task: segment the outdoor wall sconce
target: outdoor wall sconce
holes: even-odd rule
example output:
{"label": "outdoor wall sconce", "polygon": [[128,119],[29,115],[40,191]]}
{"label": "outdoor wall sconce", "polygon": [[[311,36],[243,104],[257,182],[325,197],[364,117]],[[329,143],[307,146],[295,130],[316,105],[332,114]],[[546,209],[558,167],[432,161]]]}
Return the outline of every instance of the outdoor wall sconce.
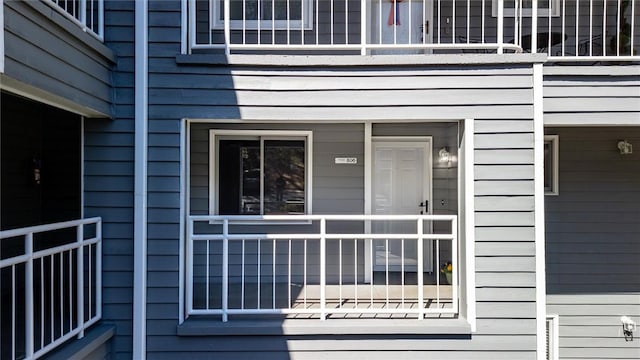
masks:
{"label": "outdoor wall sconce", "polygon": [[626,341],[633,341],[633,333],[636,329],[636,325],[634,321],[627,316],[622,316],[620,319],[622,323],[623,333]]}
{"label": "outdoor wall sconce", "polygon": [[451,157],[447,147],[444,147],[439,150],[439,162],[444,163],[448,163],[451,161]]}
{"label": "outdoor wall sconce", "polygon": [[632,154],[632,144],[630,143],[626,140],[621,140],[617,142],[617,147],[619,150],[621,155],[625,155]]}

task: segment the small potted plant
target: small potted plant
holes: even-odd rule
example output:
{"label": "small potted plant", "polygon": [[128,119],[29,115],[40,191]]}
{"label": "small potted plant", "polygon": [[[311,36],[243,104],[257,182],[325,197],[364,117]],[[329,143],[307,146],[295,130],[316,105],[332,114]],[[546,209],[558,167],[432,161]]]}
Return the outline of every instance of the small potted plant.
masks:
{"label": "small potted plant", "polygon": [[450,261],[446,261],[440,268],[440,272],[444,273],[445,276],[448,284],[452,284],[452,264]]}

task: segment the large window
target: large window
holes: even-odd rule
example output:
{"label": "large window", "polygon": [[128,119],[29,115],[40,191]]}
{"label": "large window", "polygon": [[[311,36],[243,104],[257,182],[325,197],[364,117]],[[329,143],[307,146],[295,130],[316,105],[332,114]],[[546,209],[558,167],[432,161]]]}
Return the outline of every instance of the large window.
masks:
{"label": "large window", "polygon": [[211,197],[210,211],[215,214],[224,215],[263,215],[286,214],[308,214],[310,208],[309,203],[310,133],[303,132],[244,131],[226,130],[211,130],[211,137]]}
{"label": "large window", "polygon": [[[230,0],[230,29],[265,30],[275,29],[278,30],[300,30],[303,25],[305,30],[311,30],[311,21],[313,8],[313,4],[311,0]],[[212,21],[213,27],[219,29],[224,27],[224,0],[212,0],[214,3],[212,14]]]}

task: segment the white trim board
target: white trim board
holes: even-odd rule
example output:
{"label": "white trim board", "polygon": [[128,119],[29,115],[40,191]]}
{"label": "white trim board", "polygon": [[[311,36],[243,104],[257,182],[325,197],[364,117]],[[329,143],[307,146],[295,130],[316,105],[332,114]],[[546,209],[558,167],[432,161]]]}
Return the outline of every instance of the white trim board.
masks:
{"label": "white trim board", "polygon": [[134,171],[134,263],[133,284],[133,333],[132,358],[142,360],[146,359],[146,352],[147,266],[147,202],[148,198],[147,189],[148,131],[148,1],[135,1],[135,141],[134,152],[135,156]]}
{"label": "white trim board", "polygon": [[551,187],[548,191],[545,187],[545,195],[559,195],[559,135],[544,135],[544,144],[550,143],[551,149],[551,165],[552,169],[546,169],[546,163],[545,165],[545,171],[552,171]]}
{"label": "white trim board", "polygon": [[546,360],[546,340],[544,335],[546,327],[546,293],[545,264],[545,217],[544,162],[544,133],[543,110],[543,64],[533,64],[534,136],[534,199],[535,205],[534,218],[535,228],[536,290],[536,310],[537,360]]}
{"label": "white trim board", "polygon": [[0,0],[0,73],[4,73],[5,61],[5,54],[4,31],[4,0]]}
{"label": "white trim board", "polygon": [[594,127],[619,126],[640,126],[640,113],[615,114],[615,116],[611,116],[611,114],[601,113],[590,114],[561,114],[545,115],[544,126],[547,127],[581,127],[590,126]]}
{"label": "white trim board", "polygon": [[467,320],[471,327],[471,332],[476,332],[477,327],[476,322],[476,279],[475,256],[475,180],[474,176],[475,154],[475,119],[465,119],[464,124],[464,176],[462,180],[460,163],[458,167],[458,180],[464,182],[464,199],[461,195],[459,186],[458,195],[459,203],[464,204],[464,222],[465,226],[463,230],[465,238],[465,247],[466,259],[464,259],[466,266],[466,303]]}

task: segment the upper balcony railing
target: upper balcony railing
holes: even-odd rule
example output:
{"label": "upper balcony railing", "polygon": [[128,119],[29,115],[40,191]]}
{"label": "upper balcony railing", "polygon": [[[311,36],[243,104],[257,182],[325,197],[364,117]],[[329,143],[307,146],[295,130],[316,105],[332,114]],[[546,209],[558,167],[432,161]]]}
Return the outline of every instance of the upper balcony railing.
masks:
{"label": "upper balcony railing", "polygon": [[546,53],[551,61],[590,61],[639,61],[640,41],[640,0],[188,0],[188,26],[189,51],[222,51],[226,53],[335,54],[358,54],[365,55],[390,54],[489,53],[508,53],[521,52]]}
{"label": "upper balcony railing", "polygon": [[45,0],[51,7],[59,11],[65,16],[76,23],[85,31],[102,41],[104,34],[104,0]]}

